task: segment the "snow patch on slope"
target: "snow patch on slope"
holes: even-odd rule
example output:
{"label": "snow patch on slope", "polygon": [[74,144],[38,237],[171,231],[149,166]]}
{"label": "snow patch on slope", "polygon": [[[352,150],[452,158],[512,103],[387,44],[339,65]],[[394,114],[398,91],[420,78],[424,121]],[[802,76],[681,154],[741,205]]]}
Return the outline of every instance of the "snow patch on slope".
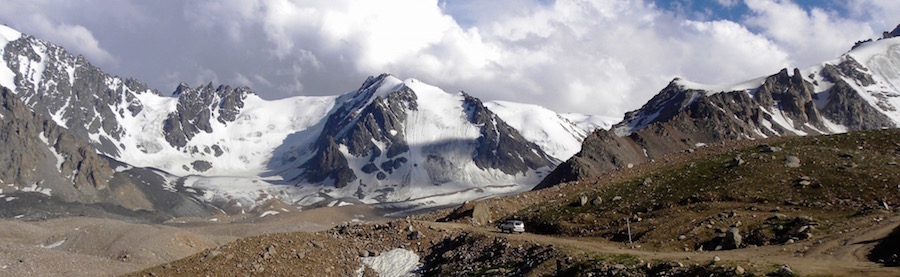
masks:
{"label": "snow patch on slope", "polygon": [[21,188],[20,191],[25,192],[34,192],[43,194],[49,197],[50,196],[52,195],[52,189],[48,188],[43,188],[39,187],[37,183],[35,183],[30,186]]}
{"label": "snow patch on slope", "polygon": [[[374,257],[364,257],[360,259],[364,265],[374,270],[378,276],[385,277],[395,277],[416,276],[414,271],[421,266],[419,262],[419,257],[414,251],[398,248],[382,253],[381,255]],[[361,277],[365,267],[361,267],[357,272]]]}
{"label": "snow patch on slope", "polygon": [[3,62],[0,65],[0,85],[9,89],[15,93],[16,89],[16,86],[14,81],[15,73],[7,67],[7,61],[3,60],[3,58],[5,55],[5,48],[8,43],[12,41],[18,40],[22,34],[15,30],[4,25],[0,25],[0,62]]}
{"label": "snow patch on slope", "polygon": [[[712,85],[697,83],[680,78],[674,81],[686,89],[701,90],[708,96],[716,93],[738,91],[750,91],[759,87],[765,82],[766,77],[761,77],[733,84],[721,85]],[[698,94],[695,98],[699,97]],[[692,101],[688,103],[694,102]]]}
{"label": "snow patch on slope", "polygon": [[34,89],[40,89],[44,71],[48,62],[47,47],[42,44],[31,44],[33,51],[37,53],[39,57],[39,60],[33,60],[26,56],[20,56],[18,57],[20,65],[19,73],[23,75],[26,81],[32,83]]}
{"label": "snow patch on slope", "polygon": [[866,65],[872,72],[872,76],[876,83],[866,88],[870,97],[866,97],[873,105],[884,113],[896,123],[900,122],[900,69],[900,45],[893,45],[882,54],[875,55],[867,61]]}
{"label": "snow patch on slope", "polygon": [[484,102],[485,107],[498,115],[501,119],[514,128],[526,139],[536,144],[548,154],[559,160],[567,160],[581,149],[581,143],[590,131],[580,128],[566,118],[541,106],[503,101]]}
{"label": "snow patch on slope", "polygon": [[[454,94],[447,93],[439,88],[423,83],[415,79],[407,79],[403,84],[415,92],[417,99],[418,110],[411,111],[406,126],[407,142],[411,145],[427,145],[449,140],[474,140],[480,136],[480,129],[462,116],[466,114],[463,108],[464,97],[460,93]],[[379,91],[387,86],[383,84]]]}
{"label": "snow patch on slope", "polygon": [[590,133],[596,130],[608,130],[616,123],[623,119],[620,117],[610,117],[595,115],[590,115],[575,113],[564,113],[559,115],[568,120],[580,128],[588,133]]}
{"label": "snow patch on slope", "polygon": [[847,54],[857,61],[864,65],[868,63],[870,60],[876,56],[884,56],[888,49],[900,44],[900,37],[896,37],[894,38],[884,39],[876,41],[865,43],[850,51]]}
{"label": "snow patch on slope", "polygon": [[62,168],[62,165],[65,159],[53,146],[45,135],[43,131],[39,135],[39,139],[45,144],[48,146],[48,150],[55,156],[57,161],[56,166],[57,170],[61,172]]}
{"label": "snow patch on slope", "polygon": [[[257,176],[267,171],[270,160],[275,156],[274,151],[281,146],[303,146],[312,142],[312,138],[291,136],[312,127],[321,121],[331,109],[334,104],[335,97],[295,97],[272,101],[264,100],[253,94],[248,95],[244,101],[245,105],[234,121],[226,124],[211,119],[212,133],[200,132],[189,141],[185,149],[196,147],[201,151],[197,154],[175,148],[166,141],[162,126],[169,113],[175,112],[178,98],[161,96],[148,92],[135,94],[144,106],[143,110],[133,118],[129,113],[119,119],[126,133],[120,141],[125,145],[134,145],[138,148],[120,149],[120,159],[132,165],[144,167],[158,167],[178,175],[197,174],[183,169],[183,165],[188,165],[197,160],[209,162],[214,165],[211,170],[201,173],[208,176],[225,175]],[[205,151],[216,145],[224,151],[219,157]]]}

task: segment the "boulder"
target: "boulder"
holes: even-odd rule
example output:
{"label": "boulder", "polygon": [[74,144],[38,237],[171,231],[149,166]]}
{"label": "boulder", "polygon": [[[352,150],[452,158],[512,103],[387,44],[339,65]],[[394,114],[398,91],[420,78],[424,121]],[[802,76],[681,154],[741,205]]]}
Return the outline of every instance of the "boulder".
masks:
{"label": "boulder", "polygon": [[781,151],[781,149],[782,148],[763,144],[759,148],[761,153],[772,153]]}
{"label": "boulder", "polygon": [[730,163],[730,166],[735,167],[737,167],[742,165],[746,162],[741,158],[743,157],[739,154],[740,155],[735,156]]}
{"label": "boulder", "polygon": [[786,156],[785,159],[785,166],[789,168],[796,168],[800,167],[801,163],[800,159],[798,157],[794,156]]}
{"label": "boulder", "polygon": [[742,240],[742,236],[738,228],[733,227],[728,229],[723,240],[723,249],[736,249],[740,247]]}
{"label": "boulder", "polygon": [[472,214],[472,220],[475,225],[482,226],[486,226],[490,224],[492,220],[489,208],[486,204],[482,203],[475,203]]}
{"label": "boulder", "polygon": [[218,250],[212,250],[210,251],[204,255],[203,259],[200,259],[204,261],[207,260],[214,258],[222,254],[222,252]]}
{"label": "boulder", "polygon": [[769,274],[769,276],[778,276],[783,277],[796,276],[794,272],[791,270],[789,266],[785,265],[782,266],[782,267],[775,271]]}

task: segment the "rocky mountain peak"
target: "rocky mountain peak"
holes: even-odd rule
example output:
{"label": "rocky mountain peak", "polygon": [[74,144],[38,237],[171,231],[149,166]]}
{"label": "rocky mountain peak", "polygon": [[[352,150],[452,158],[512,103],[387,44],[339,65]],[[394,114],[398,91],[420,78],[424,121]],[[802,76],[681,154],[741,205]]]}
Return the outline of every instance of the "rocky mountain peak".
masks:
{"label": "rocky mountain peak", "polygon": [[[27,35],[16,35],[0,30],[9,43],[4,43],[1,64],[16,74],[13,79],[0,81],[15,91],[11,93],[29,110],[73,135],[73,140],[84,143],[81,156],[91,162],[56,164],[53,153],[65,153],[56,144],[75,145],[69,138],[60,138],[52,129],[42,130],[49,143],[42,143],[39,128],[33,128],[39,142],[21,146],[32,150],[19,152],[44,157],[41,177],[62,170],[61,179],[76,176],[77,187],[114,188],[115,184],[101,182],[111,175],[150,180],[154,190],[192,194],[204,193],[205,201],[239,203],[247,207],[276,194],[287,202],[309,205],[321,203],[330,197],[367,203],[407,201],[416,205],[447,203],[528,189],[564,156],[573,154],[587,132],[556,113],[537,106],[510,102],[505,106],[497,106],[504,114],[498,115],[473,95],[447,92],[414,79],[401,80],[389,74],[368,77],[355,91],[340,96],[308,97],[301,96],[275,100],[262,100],[248,88],[206,83],[194,87],[181,82],[170,95],[163,95],[136,80],[109,75],[80,57],[69,54],[65,49]],[[91,167],[107,158],[119,171],[110,172],[109,166]],[[226,174],[235,185],[222,187],[217,178]],[[551,139],[566,137],[571,141],[553,144]],[[3,165],[17,165],[23,157],[16,156],[15,161]],[[29,126],[54,126],[42,121]],[[35,178],[16,183],[42,182]],[[504,120],[507,116],[516,122],[512,125]],[[548,155],[544,149],[552,149],[555,156]],[[197,178],[172,180],[189,175]],[[147,207],[151,201],[133,207]]]}
{"label": "rocky mountain peak", "polygon": [[14,82],[10,88],[35,112],[53,120],[57,124],[71,130],[76,136],[91,142],[100,152],[113,156],[119,156],[119,148],[114,141],[118,140],[126,133],[117,120],[127,115],[134,116],[143,109],[143,105],[135,95],[139,93],[159,94],[134,79],[125,79],[107,74],[80,56],[72,55],[63,48],[23,33],[18,39],[11,41],[5,45],[1,64],[15,74]]}
{"label": "rocky mountain peak", "polygon": [[511,127],[486,107],[480,100],[461,91],[464,100],[463,105],[468,121],[480,127],[481,135],[478,140],[476,150],[473,157],[476,165],[481,169],[496,168],[507,174],[523,174],[532,169],[556,165],[557,161],[542,151],[530,151],[534,149],[541,149],[537,145],[523,138],[517,130]]}
{"label": "rocky mountain peak", "polygon": [[172,96],[179,96],[185,92],[188,91],[192,91],[193,89],[186,83],[181,81],[172,94]]}
{"label": "rocky mountain peak", "polygon": [[220,85],[215,88],[211,82],[206,85],[191,88],[182,82],[173,93],[178,99],[175,111],[171,112],[163,123],[163,130],[166,135],[166,139],[172,146],[181,147],[186,146],[188,141],[201,131],[208,133],[213,133],[211,122],[213,118],[220,123],[226,124],[235,120],[240,111],[244,106],[244,101],[249,95],[254,94],[248,87],[233,88],[225,85]]}
{"label": "rocky mountain peak", "polygon": [[867,43],[850,51],[835,62],[828,62],[805,69],[783,69],[772,75],[736,84],[721,86],[694,84],[677,78],[639,109],[626,114],[624,120],[613,127],[614,135],[599,131],[585,139],[581,152],[556,168],[537,188],[543,188],[563,182],[594,176],[603,172],[660,158],[673,152],[690,151],[712,142],[784,136],[830,134],[856,130],[866,130],[897,127],[900,122],[896,100],[900,95],[900,67],[900,47],[895,40],[882,40]]}
{"label": "rocky mountain peak", "polygon": [[669,120],[703,95],[705,92],[701,90],[688,88],[683,83],[682,78],[674,78],[668,85],[639,109],[634,111],[627,112],[621,122],[616,124],[611,128],[620,136],[626,136],[633,132],[644,128],[652,122],[664,122]]}
{"label": "rocky mountain peak", "polygon": [[898,24],[898,26],[893,29],[893,30],[889,32],[885,31],[882,36],[883,39],[886,39],[900,36],[900,24]]}
{"label": "rocky mountain peak", "polygon": [[492,169],[511,175],[526,175],[535,169],[552,166],[556,161],[535,144],[523,138],[518,132],[489,110],[476,98],[464,93],[449,93],[413,79],[402,81],[388,74],[383,74],[377,77],[369,77],[358,90],[340,97],[334,110],[328,118],[315,144],[316,156],[300,166],[304,172],[305,181],[314,183],[332,179],[334,187],[343,188],[352,185],[363,191],[370,185],[395,183],[404,186],[419,183],[439,185],[450,182],[472,182],[476,179],[488,178]]}
{"label": "rocky mountain peak", "polygon": [[766,108],[773,107],[777,107],[783,115],[793,123],[789,128],[794,129],[808,129],[806,124],[811,125],[820,130],[827,130],[815,104],[813,101],[813,88],[812,84],[806,81],[802,75],[799,69],[795,68],[792,75],[788,73],[788,69],[783,69],[777,74],[767,77],[762,86],[757,89],[754,98],[762,107]]}

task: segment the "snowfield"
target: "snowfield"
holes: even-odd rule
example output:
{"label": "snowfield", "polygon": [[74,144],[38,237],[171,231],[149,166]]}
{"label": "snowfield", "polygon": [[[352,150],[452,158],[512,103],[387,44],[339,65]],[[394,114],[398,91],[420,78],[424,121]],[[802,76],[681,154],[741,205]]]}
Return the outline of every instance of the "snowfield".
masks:
{"label": "snowfield", "polygon": [[[402,80],[388,74],[371,79],[372,91],[360,89],[335,96],[314,97],[300,96],[276,100],[264,100],[247,88],[219,90],[211,85],[192,88],[182,83],[173,95],[163,95],[136,82],[100,72],[85,61],[48,42],[24,35],[6,26],[0,26],[0,51],[12,41],[22,42],[11,59],[0,53],[0,85],[14,89],[36,112],[43,113],[59,125],[79,133],[96,147],[99,153],[123,163],[115,168],[116,173],[125,174],[132,170],[146,169],[162,178],[161,184],[141,183],[162,186],[165,190],[186,192],[207,203],[228,203],[241,212],[252,212],[260,203],[277,199],[289,204],[303,206],[316,204],[329,205],[382,204],[386,207],[415,210],[530,190],[557,164],[579,151],[581,142],[592,130],[610,127],[613,120],[589,115],[556,113],[540,106],[501,101],[483,103],[488,111],[486,119],[473,117],[472,105],[463,92],[448,92],[415,79]],[[390,105],[391,96],[410,92],[413,98],[392,101],[415,101],[401,104],[399,123],[388,130],[376,131],[400,138],[407,149],[400,154],[405,160],[389,170],[382,165],[396,162],[397,156],[351,153],[343,141],[336,147],[356,178],[351,182],[336,187],[335,180],[309,181],[307,162],[322,153],[323,138],[338,127],[328,126],[329,118],[339,111],[350,113],[337,115],[353,119],[339,133],[364,123],[354,116],[378,105]],[[485,127],[498,126],[498,120],[504,121],[525,139],[538,147],[525,143],[525,150],[486,154],[522,161],[528,168],[503,169],[488,159],[476,160]],[[57,169],[65,158],[51,146],[53,142],[44,140],[57,162]],[[382,154],[388,146],[382,137],[372,141]],[[498,144],[508,138],[495,136],[489,149],[505,149]],[[34,185],[23,189],[51,195],[51,190]],[[84,92],[94,90],[94,106],[86,105]],[[366,165],[381,165],[377,174],[362,172]],[[533,158],[522,158],[532,152],[539,157],[539,163]],[[511,134],[512,143],[522,143]]]}
{"label": "snowfield", "polygon": [[[419,262],[419,257],[414,251],[398,248],[382,253],[381,255],[374,257],[366,257],[360,258],[364,266],[371,268],[381,277],[398,277],[415,276],[417,275],[413,272],[422,265]],[[362,267],[357,271],[359,276],[363,276],[364,267]]]}

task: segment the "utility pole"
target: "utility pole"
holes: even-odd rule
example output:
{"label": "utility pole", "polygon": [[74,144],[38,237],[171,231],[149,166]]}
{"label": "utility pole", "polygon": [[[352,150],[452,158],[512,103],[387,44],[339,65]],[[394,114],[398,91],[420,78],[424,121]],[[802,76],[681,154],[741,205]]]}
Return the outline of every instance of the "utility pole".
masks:
{"label": "utility pole", "polygon": [[630,228],[630,217],[628,218],[626,218],[626,223],[627,227],[628,235],[629,244],[633,244],[631,231]]}

